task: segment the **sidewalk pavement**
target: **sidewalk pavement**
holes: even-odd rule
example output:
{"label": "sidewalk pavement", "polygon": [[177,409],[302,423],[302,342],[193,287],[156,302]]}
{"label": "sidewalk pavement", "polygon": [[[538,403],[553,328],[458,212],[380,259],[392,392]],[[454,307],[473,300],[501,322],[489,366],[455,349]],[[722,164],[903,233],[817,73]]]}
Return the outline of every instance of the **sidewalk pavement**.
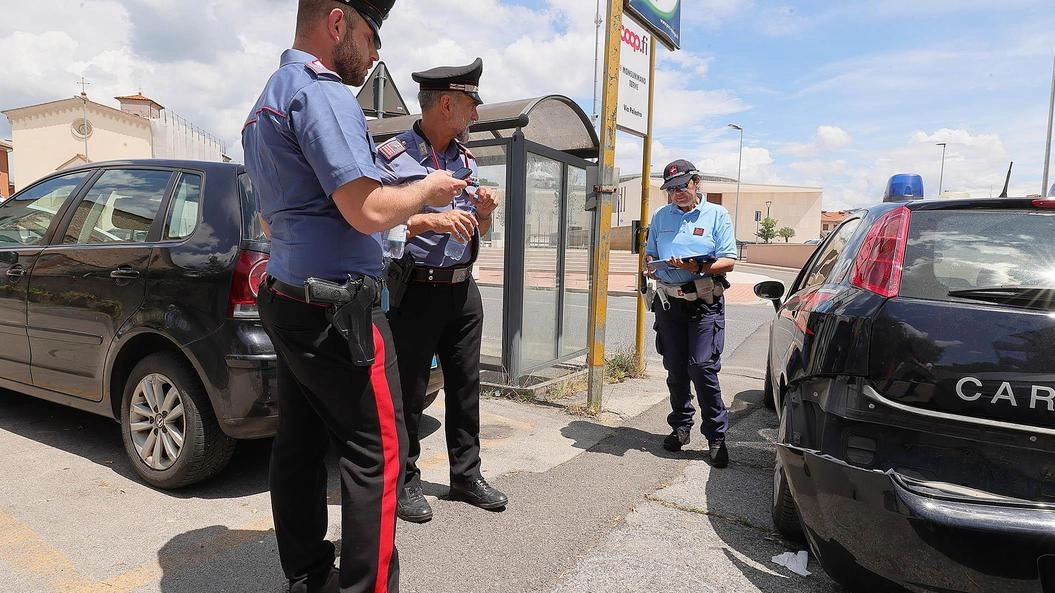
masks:
{"label": "sidewalk pavement", "polygon": [[[775,535],[768,517],[776,423],[773,413],[761,408],[763,364],[768,343],[768,326],[762,326],[725,359],[720,379],[733,426],[729,433],[731,464],[726,470],[711,469],[698,427],[685,451],[671,454],[660,446],[669,429],[664,420],[669,411],[664,369],[652,359],[647,377],[605,386],[603,410],[596,418],[571,414],[563,407],[544,407],[491,398],[481,401],[483,471],[490,482],[510,495],[510,506],[502,513],[488,513],[445,499],[448,468],[438,421],[423,443],[423,480],[436,517],[422,526],[398,522],[403,593],[456,591],[580,593],[711,592],[742,593],[800,591],[823,593],[838,591],[815,563],[810,563],[811,577],[800,577],[769,561],[775,555],[804,548]],[[560,403],[573,410],[585,404],[584,392]],[[426,415],[439,416],[441,405],[429,409]]]}

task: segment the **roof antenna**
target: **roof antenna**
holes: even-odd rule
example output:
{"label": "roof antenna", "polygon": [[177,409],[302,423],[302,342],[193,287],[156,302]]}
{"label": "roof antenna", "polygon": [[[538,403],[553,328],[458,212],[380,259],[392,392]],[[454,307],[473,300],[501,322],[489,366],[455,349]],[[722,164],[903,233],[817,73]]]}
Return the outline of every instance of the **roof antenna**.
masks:
{"label": "roof antenna", "polygon": [[1010,161],[1009,167],[1002,192],[998,197],[1004,198],[1008,197],[1008,188],[1011,172],[1012,167],[1013,165],[1013,161]]}

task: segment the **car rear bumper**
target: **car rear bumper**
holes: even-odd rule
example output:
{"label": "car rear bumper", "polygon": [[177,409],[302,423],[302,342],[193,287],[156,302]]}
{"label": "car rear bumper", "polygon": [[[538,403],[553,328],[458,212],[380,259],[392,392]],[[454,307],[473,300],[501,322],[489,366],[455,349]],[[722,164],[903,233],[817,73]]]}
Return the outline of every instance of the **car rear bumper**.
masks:
{"label": "car rear bumper", "polygon": [[778,445],[778,458],[783,466],[814,553],[828,573],[840,581],[857,581],[868,590],[887,591],[902,589],[917,592],[950,592],[1055,593],[1055,509],[1001,501],[977,501],[965,496],[943,496],[925,492],[896,473],[858,468],[832,457],[788,445]]}
{"label": "car rear bumper", "polygon": [[227,407],[226,413],[220,420],[222,429],[229,437],[241,439],[261,438],[273,436],[277,430],[278,414],[276,395],[276,354],[230,354],[225,357],[229,380],[226,403]]}

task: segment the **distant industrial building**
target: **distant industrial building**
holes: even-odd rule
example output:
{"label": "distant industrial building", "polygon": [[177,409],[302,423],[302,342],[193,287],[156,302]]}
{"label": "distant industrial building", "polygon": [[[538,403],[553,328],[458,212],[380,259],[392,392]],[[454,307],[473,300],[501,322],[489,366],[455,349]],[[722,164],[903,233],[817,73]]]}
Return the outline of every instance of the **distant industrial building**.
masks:
{"label": "distant industrial building", "polygon": [[[706,200],[726,208],[736,227],[736,240],[744,242],[760,241],[756,236],[758,225],[767,215],[777,221],[777,228],[790,227],[796,232],[790,241],[799,243],[821,236],[821,188],[747,183],[739,183],[739,209],[737,210],[737,183],[735,179],[711,175],[702,175],[700,190]],[[621,175],[612,220],[614,249],[628,249],[630,244],[631,226],[633,220],[640,220],[641,175]],[[649,216],[668,202],[666,192],[660,189],[663,180],[661,173],[654,173],[650,179]]]}
{"label": "distant industrial building", "polygon": [[21,188],[49,173],[83,163],[117,159],[159,158],[225,161],[224,147],[217,138],[181,117],[166,111],[162,105],[141,94],[115,97],[120,107],[114,108],[88,99],[85,93],[77,96],[50,102],[4,110],[12,129],[11,149],[14,159],[13,178]]}

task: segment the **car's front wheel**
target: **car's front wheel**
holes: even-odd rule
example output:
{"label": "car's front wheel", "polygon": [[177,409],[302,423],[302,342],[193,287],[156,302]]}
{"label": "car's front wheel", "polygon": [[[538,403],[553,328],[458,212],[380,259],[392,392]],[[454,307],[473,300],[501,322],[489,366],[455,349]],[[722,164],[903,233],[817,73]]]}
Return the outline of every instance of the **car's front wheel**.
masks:
{"label": "car's front wheel", "polygon": [[776,410],[776,404],[774,396],[774,391],[772,383],[772,376],[770,368],[770,361],[767,359],[764,383],[764,393],[763,404],[766,409],[772,410]]}
{"label": "car's front wheel", "polygon": [[217,423],[201,382],[187,362],[170,353],[157,353],[146,357],[134,367],[126,382],[121,405],[121,425],[125,449],[135,471],[146,482],[159,488],[172,489],[198,482],[214,475],[225,467],[234,451],[235,441],[224,434]]}
{"label": "car's front wheel", "polygon": [[804,541],[804,537],[797,507],[788,485],[786,475],[778,458],[774,468],[772,505],[771,512],[774,525],[779,533],[789,539],[797,541]]}

